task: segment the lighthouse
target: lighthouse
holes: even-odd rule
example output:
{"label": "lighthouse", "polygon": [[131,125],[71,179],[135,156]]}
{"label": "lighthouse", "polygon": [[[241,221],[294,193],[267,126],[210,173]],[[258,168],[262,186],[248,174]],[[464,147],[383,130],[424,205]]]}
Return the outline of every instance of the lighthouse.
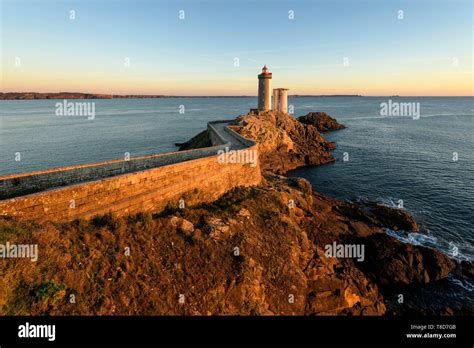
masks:
{"label": "lighthouse", "polygon": [[271,110],[271,85],[272,73],[268,69],[266,65],[262,68],[262,72],[258,76],[259,81],[258,92],[258,110],[262,111]]}

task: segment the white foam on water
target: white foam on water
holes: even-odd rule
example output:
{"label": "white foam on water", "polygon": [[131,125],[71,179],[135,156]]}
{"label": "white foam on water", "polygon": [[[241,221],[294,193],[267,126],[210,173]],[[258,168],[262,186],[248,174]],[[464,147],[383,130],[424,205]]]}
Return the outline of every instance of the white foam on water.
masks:
{"label": "white foam on water", "polygon": [[[396,231],[386,228],[385,227],[385,232],[389,235],[404,243],[419,246],[427,247],[432,248],[438,250],[442,252],[449,257],[458,261],[472,261],[468,256],[464,255],[461,251],[456,249],[456,253],[455,253],[452,245],[444,241],[439,240],[438,238],[432,235],[428,234],[414,232]],[[429,233],[429,229],[427,232]]]}
{"label": "white foam on water", "polygon": [[401,232],[392,230],[387,228],[385,231],[387,234],[407,244],[422,246],[428,246],[426,245],[434,246],[432,245],[439,246],[438,240],[435,236],[412,232],[408,233]]}
{"label": "white foam on water", "polygon": [[474,290],[474,284],[470,279],[466,278],[461,278],[450,275],[448,278],[450,281],[464,289],[470,292],[473,292]]}
{"label": "white foam on water", "polygon": [[396,204],[397,199],[390,197],[378,197],[377,199],[377,203],[379,203],[383,205],[388,207],[393,208],[399,209],[398,206],[397,202]]}

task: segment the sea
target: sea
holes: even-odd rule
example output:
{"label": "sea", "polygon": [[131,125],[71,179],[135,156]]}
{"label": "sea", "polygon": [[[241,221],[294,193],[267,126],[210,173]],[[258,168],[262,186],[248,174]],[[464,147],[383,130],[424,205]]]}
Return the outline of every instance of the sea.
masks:
{"label": "sea", "polygon": [[[338,145],[334,153],[337,161],[327,165],[301,168],[287,174],[309,179],[316,191],[336,198],[353,201],[371,200],[408,210],[416,217],[421,233],[386,231],[404,242],[434,247],[459,260],[472,260],[474,256],[474,97],[397,97],[289,97],[290,110],[295,117],[314,111],[325,111],[348,128],[342,130],[326,133],[326,137]],[[94,103],[94,115],[72,116],[58,114],[60,100],[0,101],[0,175],[124,158],[128,154],[132,157],[178,150],[174,143],[184,142],[206,128],[207,121],[231,119],[246,113],[257,104],[256,97],[116,99],[76,100],[68,101]],[[415,103],[420,113],[405,115],[388,114],[382,110],[389,103]]]}

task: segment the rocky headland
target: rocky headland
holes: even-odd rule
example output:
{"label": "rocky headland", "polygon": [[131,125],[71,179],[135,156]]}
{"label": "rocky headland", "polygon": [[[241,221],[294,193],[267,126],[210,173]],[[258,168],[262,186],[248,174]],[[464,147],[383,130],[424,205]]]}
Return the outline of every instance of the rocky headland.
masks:
{"label": "rocky headland", "polygon": [[[124,218],[108,215],[65,223],[37,223],[6,218],[0,219],[0,241],[37,243],[43,255],[34,266],[29,260],[14,260],[0,263],[0,314],[179,315],[377,315],[410,313],[425,314],[473,314],[468,305],[452,308],[445,303],[435,308],[426,308],[414,300],[408,305],[397,302],[403,293],[408,303],[412,289],[437,284],[446,280],[450,274],[473,278],[472,264],[460,264],[434,249],[403,243],[384,232],[388,230],[418,232],[417,222],[408,212],[371,202],[356,203],[337,200],[319,194],[306,179],[283,177],[287,171],[302,166],[324,164],[335,160],[331,153],[336,145],[325,139],[320,132],[344,128],[337,121],[322,113],[311,113],[298,119],[284,113],[262,112],[239,116],[232,129],[258,142],[264,181],[258,186],[234,189],[213,203],[197,205],[184,209],[171,205],[164,211],[153,214],[142,213]],[[364,245],[363,258],[335,257],[327,253],[328,245]],[[210,146],[206,131],[181,145],[181,149]],[[70,303],[71,294],[75,296],[75,304]]]}

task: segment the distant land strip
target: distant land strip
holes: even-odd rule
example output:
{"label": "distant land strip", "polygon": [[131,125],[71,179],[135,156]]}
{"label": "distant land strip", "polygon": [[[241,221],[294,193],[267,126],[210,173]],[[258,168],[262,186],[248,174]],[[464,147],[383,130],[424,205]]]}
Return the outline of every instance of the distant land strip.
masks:
{"label": "distant land strip", "polygon": [[[255,96],[248,96],[244,95],[240,96],[184,96],[164,95],[124,95],[102,94],[67,92],[49,93],[27,92],[8,92],[4,93],[0,93],[0,100],[27,100],[50,99],[131,99],[154,98],[242,98],[257,97]],[[290,95],[290,97],[363,97],[360,95]]]}

